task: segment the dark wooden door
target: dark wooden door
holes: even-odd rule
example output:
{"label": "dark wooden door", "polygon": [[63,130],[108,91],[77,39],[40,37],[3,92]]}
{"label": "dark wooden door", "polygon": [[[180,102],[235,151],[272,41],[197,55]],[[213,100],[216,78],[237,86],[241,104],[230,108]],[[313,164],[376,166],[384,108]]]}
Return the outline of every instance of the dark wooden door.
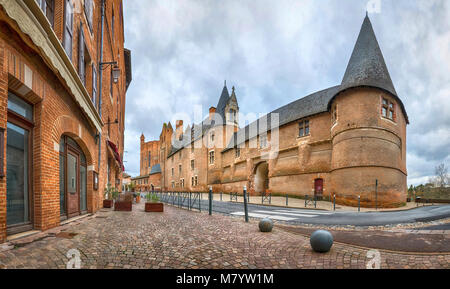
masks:
{"label": "dark wooden door", "polygon": [[315,182],[315,196],[321,197],[323,194],[323,179],[316,179]]}
{"label": "dark wooden door", "polygon": [[68,218],[76,216],[80,214],[80,210],[79,206],[80,202],[79,200],[80,196],[79,191],[80,186],[79,183],[79,158],[78,154],[68,149],[67,158],[67,169],[66,173],[67,195],[67,204]]}

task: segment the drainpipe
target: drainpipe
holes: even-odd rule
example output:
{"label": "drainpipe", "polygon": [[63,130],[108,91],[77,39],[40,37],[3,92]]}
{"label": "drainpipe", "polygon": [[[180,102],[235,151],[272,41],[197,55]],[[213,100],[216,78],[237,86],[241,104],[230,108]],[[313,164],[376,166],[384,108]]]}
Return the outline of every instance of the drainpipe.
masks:
{"label": "drainpipe", "polygon": [[[98,68],[99,66],[98,72],[99,70],[99,104],[98,109],[99,107],[99,112],[100,118],[102,115],[102,80],[103,72],[101,63],[103,62],[103,58],[104,28],[105,6],[105,0],[101,0],[101,33],[100,58]],[[100,174],[101,153],[101,145],[102,141],[101,138],[102,132],[99,132],[99,142],[98,163],[98,170]]]}

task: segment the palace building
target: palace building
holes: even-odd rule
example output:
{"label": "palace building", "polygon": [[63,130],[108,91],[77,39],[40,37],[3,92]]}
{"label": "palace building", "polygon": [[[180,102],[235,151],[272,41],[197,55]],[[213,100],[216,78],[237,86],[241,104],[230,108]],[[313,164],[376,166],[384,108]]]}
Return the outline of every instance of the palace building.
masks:
{"label": "palace building", "polygon": [[[177,121],[175,129],[170,124],[164,124],[159,140],[145,143],[145,138],[141,135],[141,176],[132,181],[139,181],[139,190],[207,191],[211,186],[214,192],[242,192],[244,185],[253,196],[263,193],[318,196],[332,198],[335,194],[337,203],[356,206],[360,197],[361,206],[377,207],[398,207],[406,202],[407,183],[406,156],[406,127],[409,122],[405,108],[394,87],[369,18],[365,17],[341,84],[311,94],[275,110],[267,115],[244,127],[239,127],[239,107],[235,89],[230,94],[225,84],[216,107],[211,107],[209,117],[197,124],[191,124],[184,128],[181,120]],[[276,119],[279,125],[275,128],[270,124]]]}
{"label": "palace building", "polygon": [[120,189],[123,169],[124,119],[126,92],[131,80],[131,53],[124,46],[123,2],[119,0],[0,0],[0,243],[15,233],[33,230],[45,230],[58,226],[67,219],[96,211],[102,206],[104,188],[108,183]]}

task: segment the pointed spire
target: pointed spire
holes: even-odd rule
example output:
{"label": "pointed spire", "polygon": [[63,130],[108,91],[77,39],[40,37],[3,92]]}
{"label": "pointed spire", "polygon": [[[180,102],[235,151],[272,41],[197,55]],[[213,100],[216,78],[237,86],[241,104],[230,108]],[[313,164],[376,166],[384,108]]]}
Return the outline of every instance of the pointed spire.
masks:
{"label": "pointed spire", "polygon": [[225,85],[223,89],[218,103],[216,107],[216,113],[220,114],[223,119],[224,119],[224,113],[226,104],[227,104],[230,97],[226,84],[226,82],[225,80]]}
{"label": "pointed spire", "polygon": [[348,65],[342,82],[340,91],[353,87],[364,86],[369,86],[383,89],[397,96],[397,94],[387,68],[380,48],[367,12],[356,43]]}

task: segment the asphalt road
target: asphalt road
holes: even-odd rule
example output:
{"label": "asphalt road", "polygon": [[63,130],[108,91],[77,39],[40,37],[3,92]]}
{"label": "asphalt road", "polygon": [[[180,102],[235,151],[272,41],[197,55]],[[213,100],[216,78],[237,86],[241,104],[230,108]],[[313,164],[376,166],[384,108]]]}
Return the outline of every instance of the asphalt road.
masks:
{"label": "asphalt road", "polygon": [[[249,217],[254,218],[261,218],[268,217],[276,221],[281,221],[290,224],[314,224],[337,225],[370,226],[374,226],[432,221],[450,217],[450,205],[440,206],[430,206],[420,207],[409,210],[382,212],[338,212],[308,209],[288,208],[250,204],[248,204],[248,209]],[[213,213],[219,213],[236,216],[242,216],[244,219],[244,207],[243,203],[213,201]],[[208,211],[208,200],[201,200],[201,211]],[[193,204],[193,208],[198,208],[198,202]],[[187,206],[187,200],[184,205]]]}

